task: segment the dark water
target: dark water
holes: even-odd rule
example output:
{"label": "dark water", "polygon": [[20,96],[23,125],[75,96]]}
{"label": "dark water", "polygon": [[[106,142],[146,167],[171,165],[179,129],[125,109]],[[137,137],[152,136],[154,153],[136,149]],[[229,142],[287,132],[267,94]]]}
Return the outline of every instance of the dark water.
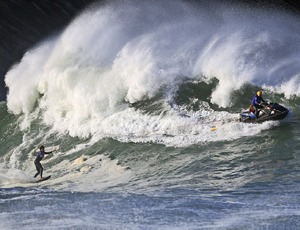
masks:
{"label": "dark water", "polygon": [[0,100],[3,101],[6,99],[6,93],[8,89],[5,89],[4,78],[6,72],[10,69],[12,65],[20,61],[25,52],[40,42],[48,37],[58,33],[63,30],[84,8],[97,1],[89,0],[74,0],[70,1],[48,0],[39,1],[37,0],[28,1],[16,0],[3,0],[0,4],[0,12],[1,16],[0,27],[0,31],[1,35],[0,40],[0,74],[1,78],[0,87]]}

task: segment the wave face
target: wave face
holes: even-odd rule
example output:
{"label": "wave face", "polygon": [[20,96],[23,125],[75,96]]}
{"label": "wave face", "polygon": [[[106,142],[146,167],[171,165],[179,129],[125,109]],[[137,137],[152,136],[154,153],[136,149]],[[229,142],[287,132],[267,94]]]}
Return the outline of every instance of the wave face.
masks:
{"label": "wave face", "polygon": [[[46,40],[24,54],[23,59],[6,74],[5,81],[9,89],[7,102],[0,102],[0,192],[4,209],[9,211],[0,217],[0,227],[5,228],[20,228],[20,223],[30,218],[26,223],[41,223],[38,213],[43,209],[48,218],[42,222],[45,226],[71,228],[76,224],[80,228],[94,227],[103,229],[120,228],[178,228],[195,229],[201,227],[209,229],[221,228],[274,227],[299,226],[297,197],[299,193],[299,113],[299,46],[300,37],[297,27],[299,17],[282,11],[259,9],[214,1],[152,1],[112,1],[89,8],[78,17],[60,34]],[[290,117],[281,122],[267,122],[260,124],[245,124],[238,121],[239,112],[248,107],[252,97],[258,89],[263,89],[264,98],[276,101],[290,109]],[[42,144],[48,146],[60,145],[59,151],[43,159],[44,175],[52,175],[51,179],[37,187],[32,177],[36,172],[33,164],[37,147]],[[76,203],[75,207],[68,206]]]}
{"label": "wave face", "polygon": [[[29,114],[38,108],[42,111],[44,122],[61,132],[67,131],[73,136],[85,137],[89,135],[103,132],[97,128],[103,126],[103,122],[119,113],[127,113],[128,104],[154,97],[158,94],[162,94],[162,100],[169,104],[178,87],[188,79],[192,81],[208,81],[214,78],[219,82],[209,95],[209,101],[221,107],[231,106],[233,92],[239,90],[246,84],[250,84],[284,94],[286,98],[299,94],[299,67],[297,63],[300,53],[299,47],[293,45],[300,41],[295,22],[300,18],[274,11],[270,12],[254,9],[244,9],[213,3],[190,3],[178,1],[159,3],[154,1],[148,2],[135,1],[128,3],[116,1],[85,12],[71,23],[62,34],[46,41],[26,53],[20,63],[15,66],[7,74],[5,80],[9,90],[7,101],[8,109],[15,114]],[[269,25],[276,24],[275,28]]]}

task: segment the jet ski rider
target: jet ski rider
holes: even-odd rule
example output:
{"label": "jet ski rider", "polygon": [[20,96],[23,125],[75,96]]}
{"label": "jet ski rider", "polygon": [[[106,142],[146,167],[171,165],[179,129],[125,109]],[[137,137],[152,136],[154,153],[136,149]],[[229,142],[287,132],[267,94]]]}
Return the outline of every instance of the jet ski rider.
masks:
{"label": "jet ski rider", "polygon": [[252,106],[254,107],[255,111],[256,118],[258,118],[259,114],[259,109],[264,108],[264,107],[266,104],[266,103],[262,97],[262,92],[260,89],[253,98],[252,101]]}

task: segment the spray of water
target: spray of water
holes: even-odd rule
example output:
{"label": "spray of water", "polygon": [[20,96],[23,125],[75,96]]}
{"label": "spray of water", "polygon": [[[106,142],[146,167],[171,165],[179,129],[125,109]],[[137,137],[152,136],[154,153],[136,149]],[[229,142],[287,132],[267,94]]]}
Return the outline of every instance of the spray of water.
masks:
{"label": "spray of water", "polygon": [[[118,136],[124,139],[121,134],[133,129],[133,136],[143,136],[142,132],[134,126],[127,127],[129,122],[144,127],[149,123],[145,117],[129,109],[127,102],[132,103],[147,98],[151,98],[163,88],[166,99],[173,94],[179,84],[187,78],[199,81],[215,78],[219,81],[209,100],[220,107],[229,107],[231,93],[248,83],[282,92],[288,97],[294,94],[300,95],[299,82],[300,78],[298,61],[300,56],[300,49],[297,45],[300,41],[299,29],[296,25],[299,18],[284,12],[250,9],[232,5],[221,4],[215,1],[195,2],[179,1],[114,1],[86,11],[77,18],[59,35],[44,42],[26,53],[20,63],[16,65],[7,73],[5,80],[9,90],[7,105],[11,113],[30,115],[34,109],[41,113],[44,123],[53,127],[56,131],[63,132],[67,131],[71,136],[87,137],[91,134]],[[157,127],[152,130],[142,129],[150,139],[149,133],[157,135],[166,132],[174,127],[174,123],[170,124],[169,120],[178,121],[175,127],[187,126],[185,119],[152,117]],[[177,129],[171,134],[178,135],[181,131]],[[119,124],[117,129],[114,124]]]}

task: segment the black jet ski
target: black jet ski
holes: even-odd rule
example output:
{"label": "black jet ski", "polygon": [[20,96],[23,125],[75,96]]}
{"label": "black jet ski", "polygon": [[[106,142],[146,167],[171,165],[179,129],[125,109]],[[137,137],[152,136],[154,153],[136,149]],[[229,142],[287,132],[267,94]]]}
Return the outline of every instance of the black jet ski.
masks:
{"label": "black jet ski", "polygon": [[289,111],[288,109],[282,106],[277,103],[269,102],[267,102],[262,109],[259,109],[259,114],[258,119],[255,114],[249,111],[245,112],[242,112],[240,115],[240,119],[238,119],[242,122],[251,123],[258,123],[266,121],[275,120],[280,120],[284,119],[287,115]]}

